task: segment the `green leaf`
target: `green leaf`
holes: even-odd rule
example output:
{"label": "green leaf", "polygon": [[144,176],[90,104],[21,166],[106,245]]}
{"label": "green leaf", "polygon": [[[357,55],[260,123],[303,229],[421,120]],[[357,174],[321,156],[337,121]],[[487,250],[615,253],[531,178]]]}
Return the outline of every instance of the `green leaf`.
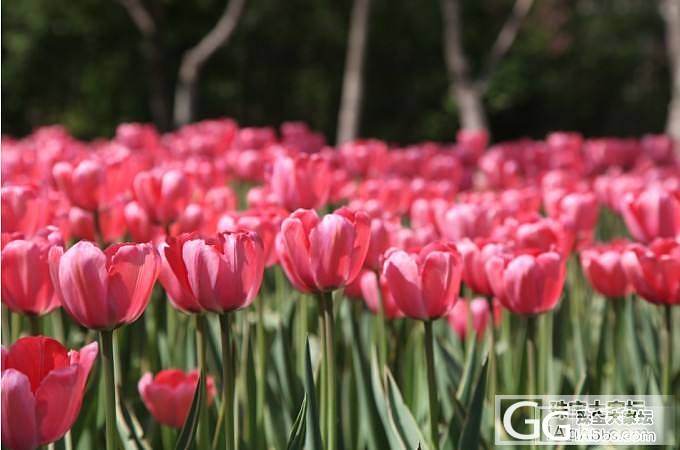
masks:
{"label": "green leaf", "polygon": [[151,450],[151,446],[144,438],[143,428],[134,414],[131,409],[127,408],[123,400],[120,386],[116,386],[116,393],[117,405],[116,410],[118,430],[123,445],[126,450]]}
{"label": "green leaf", "polygon": [[307,410],[307,395],[305,394],[298,414],[292,428],[287,445],[287,450],[301,450],[304,448],[306,431],[306,416],[308,415]]}
{"label": "green leaf", "polygon": [[321,450],[322,446],[320,430],[318,405],[316,399],[316,392],[314,382],[311,358],[311,353],[309,340],[307,337],[305,355],[305,375],[304,379],[305,397],[305,402],[309,404],[305,406],[307,413],[307,427],[309,430],[306,448],[310,450]]}
{"label": "green leaf", "polygon": [[456,397],[464,404],[468,404],[473,382],[474,382],[474,374],[476,369],[478,356],[477,348],[478,344],[478,339],[471,339],[472,341],[466,357],[466,360],[458,391]]}
{"label": "green leaf", "polygon": [[458,449],[474,450],[479,448],[481,440],[481,423],[484,406],[485,393],[487,381],[488,360],[486,360],[483,366],[480,374],[477,380],[472,397],[467,409],[467,415],[462,430],[458,445]]}
{"label": "green leaf", "polygon": [[205,373],[201,370],[199,379],[189,412],[181,431],[175,446],[175,450],[188,450],[191,445],[198,426],[199,413],[202,407],[203,401],[203,392],[205,384]]}
{"label": "green leaf", "polygon": [[420,447],[423,450],[429,449],[423,434],[419,428],[415,419],[410,411],[404,402],[395,380],[387,368],[386,369],[388,401],[390,415],[396,428],[402,439],[406,444],[408,449]]}
{"label": "green leaf", "polygon": [[377,359],[376,350],[374,345],[371,354],[371,383],[377,410],[381,419],[389,444],[389,448],[393,450],[406,450],[406,446],[399,435],[390,415],[388,411],[388,405],[381,379],[380,371]]}

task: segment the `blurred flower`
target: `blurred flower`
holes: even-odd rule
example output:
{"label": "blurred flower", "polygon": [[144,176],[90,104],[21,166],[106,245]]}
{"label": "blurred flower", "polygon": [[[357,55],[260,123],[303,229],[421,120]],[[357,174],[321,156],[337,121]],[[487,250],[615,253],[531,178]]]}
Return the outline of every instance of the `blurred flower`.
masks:
{"label": "blurred flower", "polygon": [[48,337],[34,336],[19,339],[7,349],[2,347],[2,444],[16,450],[30,450],[59,440],[68,432],[75,422],[79,414],[89,374],[98,352],[98,344],[93,342],[78,351],[69,351],[57,341]]}
{"label": "blurred flower", "polygon": [[644,243],[650,242],[656,238],[669,238],[680,237],[680,191],[670,191],[658,186],[652,186],[639,193],[627,193],[621,204],[622,214],[627,227],[634,239]]}
{"label": "blurred flower", "polygon": [[189,183],[186,177],[182,171],[173,169],[169,170],[154,169],[150,171],[140,172],[135,178],[133,184],[133,191],[138,204],[143,209],[154,224],[165,225],[175,221],[188,203],[191,195]]}
{"label": "blurred flower", "polygon": [[[154,376],[147,371],[138,382],[138,391],[146,407],[151,413],[155,420],[164,425],[179,429],[182,427],[188,415],[199,380],[199,370],[193,370],[187,373],[177,369],[166,369],[159,372]],[[216,394],[216,389],[212,376],[206,376],[207,405],[211,404]]]}
{"label": "blurred flower", "polygon": [[327,162],[321,156],[301,154],[293,157],[285,156],[279,157],[274,163],[269,183],[270,190],[279,204],[290,211],[300,208],[309,208],[313,209],[323,207],[328,200],[330,188],[330,169]]}
{"label": "blurred flower", "polygon": [[614,298],[619,298],[625,296],[629,290],[629,284],[621,262],[623,253],[626,249],[628,245],[627,241],[620,240],[598,245],[592,245],[582,250],[580,254],[581,263],[585,275],[594,289],[603,295]]}
{"label": "blurred flower", "polygon": [[621,263],[628,279],[636,293],[645,299],[653,303],[660,304],[675,305],[680,304],[680,244],[677,240],[667,239],[657,239],[647,246],[633,244],[622,254]]}
{"label": "blurred flower", "polygon": [[[488,301],[482,297],[477,297],[469,300],[462,298],[457,301],[447,316],[448,323],[453,331],[458,335],[461,340],[465,339],[471,326],[479,339],[483,339],[490,317],[490,310]],[[498,327],[501,317],[502,309],[499,301],[494,298],[493,303],[494,322]]]}
{"label": "blurred flower", "polygon": [[99,205],[101,189],[104,183],[105,177],[105,172],[101,164],[97,161],[93,159],[86,159],[81,162],[75,167],[67,162],[60,162],[54,165],[52,174],[58,188],[65,193],[73,205],[89,211],[96,211]]}

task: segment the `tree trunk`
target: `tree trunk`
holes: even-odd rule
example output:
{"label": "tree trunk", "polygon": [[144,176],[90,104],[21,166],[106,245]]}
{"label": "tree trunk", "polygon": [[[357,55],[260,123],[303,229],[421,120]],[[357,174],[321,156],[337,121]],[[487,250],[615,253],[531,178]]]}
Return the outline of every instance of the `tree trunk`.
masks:
{"label": "tree trunk", "polygon": [[661,0],[661,12],[666,24],[666,44],[668,55],[671,79],[671,98],[668,109],[668,113],[666,127],[666,132],[675,139],[680,139],[680,0]]}
{"label": "tree trunk", "polygon": [[450,93],[456,102],[460,117],[461,129],[488,130],[487,120],[482,99],[482,88],[472,80],[469,71],[469,65],[463,49],[461,34],[462,28],[460,6],[459,0],[441,0],[444,30],[444,41],[445,57],[450,83]]}
{"label": "tree trunk", "polygon": [[201,39],[199,43],[184,53],[179,71],[177,86],[175,91],[174,120],[176,126],[184,125],[194,120],[197,89],[201,70],[205,64],[214,54],[217,50],[228,42],[234,31],[242,13],[246,0],[230,0],[221,17],[213,29]]}
{"label": "tree trunk", "polygon": [[344,75],[336,141],[339,144],[356,139],[358,132],[363,92],[363,69],[368,31],[368,22],[371,6],[371,0],[354,0],[351,17]]}

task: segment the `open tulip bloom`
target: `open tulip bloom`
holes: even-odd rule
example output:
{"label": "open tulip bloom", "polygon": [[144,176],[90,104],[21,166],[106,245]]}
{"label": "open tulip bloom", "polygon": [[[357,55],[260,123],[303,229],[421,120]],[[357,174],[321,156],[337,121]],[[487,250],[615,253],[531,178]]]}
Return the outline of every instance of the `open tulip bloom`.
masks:
{"label": "open tulip bloom", "polygon": [[[304,123],[288,122],[279,127],[243,127],[230,118],[197,122],[164,133],[147,124],[122,123],[110,140],[80,141],[58,126],[40,128],[23,138],[2,137],[2,446],[15,450],[32,449],[55,443],[57,448],[195,449],[464,449],[493,448],[504,421],[493,412],[497,395],[663,395],[678,408],[677,322],[680,318],[680,164],[676,142],[668,136],[587,138],[576,132],[554,132],[544,138],[490,143],[486,130],[459,129],[455,143],[422,142],[400,148],[379,139],[350,140],[334,147]],[[100,359],[98,382],[87,383],[96,359]]]}

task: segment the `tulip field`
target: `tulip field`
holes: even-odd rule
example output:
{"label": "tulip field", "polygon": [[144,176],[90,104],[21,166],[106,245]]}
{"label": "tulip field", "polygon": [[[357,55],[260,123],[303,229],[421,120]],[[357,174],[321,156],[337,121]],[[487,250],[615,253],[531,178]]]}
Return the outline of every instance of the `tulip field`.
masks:
{"label": "tulip field", "polygon": [[149,449],[470,450],[495,448],[501,420],[494,413],[496,395],[662,395],[676,411],[666,427],[680,446],[680,145],[666,136],[586,138],[576,132],[554,132],[542,139],[490,143],[486,132],[461,130],[453,143],[428,142],[404,146],[373,139],[351,141],[334,148],[304,123],[286,122],[279,128],[242,127],[229,118],[195,123],[164,134],[147,124],[120,124],[113,138],[81,142],[59,126],[39,128],[27,136],[2,138],[2,447],[10,449]]}

